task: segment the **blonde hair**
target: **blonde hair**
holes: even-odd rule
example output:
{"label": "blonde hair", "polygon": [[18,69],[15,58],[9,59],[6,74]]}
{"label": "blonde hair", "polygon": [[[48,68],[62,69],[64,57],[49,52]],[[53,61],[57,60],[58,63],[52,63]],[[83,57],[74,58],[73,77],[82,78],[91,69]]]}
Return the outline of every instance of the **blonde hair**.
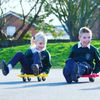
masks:
{"label": "blonde hair", "polygon": [[89,33],[91,36],[92,38],[92,31],[87,27],[83,27],[81,28],[80,28],[79,32],[79,36],[80,36],[84,33]]}
{"label": "blonde hair", "polygon": [[35,36],[31,38],[31,48],[35,48],[36,47],[35,42],[40,41],[41,42],[45,42],[45,48],[43,49],[46,49],[47,40],[46,35],[42,32],[38,32]]}

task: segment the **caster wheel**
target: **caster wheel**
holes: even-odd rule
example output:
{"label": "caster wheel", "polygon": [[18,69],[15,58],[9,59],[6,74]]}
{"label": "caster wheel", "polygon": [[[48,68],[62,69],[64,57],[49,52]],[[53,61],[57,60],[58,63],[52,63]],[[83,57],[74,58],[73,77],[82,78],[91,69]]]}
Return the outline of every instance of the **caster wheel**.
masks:
{"label": "caster wheel", "polygon": [[31,78],[27,77],[27,80],[30,81],[31,81]]}
{"label": "caster wheel", "polygon": [[42,81],[45,81],[47,79],[44,77],[42,77]]}
{"label": "caster wheel", "polygon": [[23,82],[26,82],[26,78],[24,77],[22,77]]}
{"label": "caster wheel", "polygon": [[94,82],[96,80],[92,77],[90,78],[89,79],[90,82]]}
{"label": "caster wheel", "polygon": [[41,78],[39,77],[37,77],[39,83],[41,80]]}

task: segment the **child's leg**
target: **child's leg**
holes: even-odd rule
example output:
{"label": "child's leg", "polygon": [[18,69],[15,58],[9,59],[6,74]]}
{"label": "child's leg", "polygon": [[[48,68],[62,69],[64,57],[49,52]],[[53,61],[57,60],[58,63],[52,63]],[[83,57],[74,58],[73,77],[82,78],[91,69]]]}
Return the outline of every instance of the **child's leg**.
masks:
{"label": "child's leg", "polygon": [[[85,73],[82,75],[90,75],[92,71],[92,70],[89,64],[87,64],[87,67]],[[95,78],[94,80],[94,77],[89,77],[89,81],[92,82],[94,82]]]}
{"label": "child's leg", "polygon": [[33,64],[37,64],[41,67],[42,67],[41,54],[42,53],[36,52],[34,53],[33,54],[33,62],[34,60]]}
{"label": "child's leg", "polygon": [[12,68],[19,62],[20,62],[23,68],[23,70],[24,70],[26,74],[32,74],[33,72],[31,68],[31,65],[27,60],[22,52],[17,52],[14,56],[10,61],[8,64],[8,67],[3,60],[1,63],[1,66],[3,74],[6,75],[9,73],[9,68],[8,69],[9,65],[12,65],[9,67],[12,67]]}
{"label": "child's leg", "polygon": [[76,81],[77,80],[78,70],[78,64],[71,58],[69,58],[66,62],[66,64],[68,60],[69,61],[68,65],[67,65],[70,70],[71,74],[71,79],[72,81]]}
{"label": "child's leg", "polygon": [[65,80],[68,82],[66,83],[71,83],[72,82],[71,78],[71,74],[70,71],[66,65],[65,66],[63,69],[63,74],[65,78]]}
{"label": "child's leg", "polygon": [[32,69],[34,73],[34,75],[39,75],[42,71],[42,67],[41,54],[39,52],[35,52],[33,55],[33,62],[34,62],[31,67],[32,67]]}
{"label": "child's leg", "polygon": [[26,74],[33,74],[33,72],[31,68],[31,65],[27,60],[25,56],[22,52],[17,52],[14,56],[10,61],[8,64],[11,64],[13,68],[18,62],[20,62],[23,70]]}
{"label": "child's leg", "polygon": [[76,81],[78,72],[78,66],[76,62],[71,58],[70,58],[66,60],[66,64],[64,70],[63,68],[63,73],[65,77],[66,80],[70,80],[69,79],[72,81]]}
{"label": "child's leg", "polygon": [[80,78],[84,73],[84,75],[88,75],[91,74],[90,65],[86,62],[82,62],[80,63],[79,64],[79,73],[78,78]]}

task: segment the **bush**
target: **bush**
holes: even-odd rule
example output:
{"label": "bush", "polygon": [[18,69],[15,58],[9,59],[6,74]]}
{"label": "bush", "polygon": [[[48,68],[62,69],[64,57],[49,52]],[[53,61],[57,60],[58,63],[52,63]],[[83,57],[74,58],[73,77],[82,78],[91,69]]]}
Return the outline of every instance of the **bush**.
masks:
{"label": "bush", "polygon": [[[78,42],[69,42],[65,43],[48,43],[47,45],[47,49],[50,53],[51,54],[51,58],[52,68],[63,68],[65,66],[65,62],[69,55],[71,49],[73,45],[77,43]],[[14,55],[16,53],[19,51],[22,51],[24,54],[25,52],[30,46],[31,45],[24,45],[20,46],[6,48],[0,48],[0,61],[3,60],[5,60],[7,64],[9,61]],[[94,40],[90,43],[93,45],[97,48],[98,48],[100,52],[100,40]],[[15,68],[20,68],[21,67],[20,63],[18,63]]]}

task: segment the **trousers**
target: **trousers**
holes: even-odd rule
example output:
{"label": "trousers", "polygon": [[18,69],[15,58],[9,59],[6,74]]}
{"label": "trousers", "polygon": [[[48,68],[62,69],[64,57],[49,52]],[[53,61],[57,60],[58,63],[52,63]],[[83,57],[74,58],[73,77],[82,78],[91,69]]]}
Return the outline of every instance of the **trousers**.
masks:
{"label": "trousers", "polygon": [[[33,74],[33,72],[31,68],[31,66],[32,64],[30,63],[29,62],[26,58],[24,54],[23,53],[19,51],[20,52],[17,52],[14,56],[9,62],[8,64],[11,64],[13,68],[14,68],[17,63],[20,62],[21,65],[23,70],[26,74]],[[35,52],[35,54],[34,52],[32,56],[33,62],[33,64],[38,64],[41,66],[42,66],[40,54],[39,52]]]}
{"label": "trousers", "polygon": [[[71,74],[72,70],[72,69],[75,64],[78,65],[78,71],[77,75],[79,79],[82,75],[87,75],[91,74],[92,71],[90,65],[86,62],[85,61],[81,62],[75,62],[72,58],[68,58],[65,63],[65,67],[63,69],[63,74],[66,80],[67,78],[69,81],[70,77]],[[66,70],[69,70],[69,72],[68,74]],[[69,79],[68,77],[69,75]]]}

